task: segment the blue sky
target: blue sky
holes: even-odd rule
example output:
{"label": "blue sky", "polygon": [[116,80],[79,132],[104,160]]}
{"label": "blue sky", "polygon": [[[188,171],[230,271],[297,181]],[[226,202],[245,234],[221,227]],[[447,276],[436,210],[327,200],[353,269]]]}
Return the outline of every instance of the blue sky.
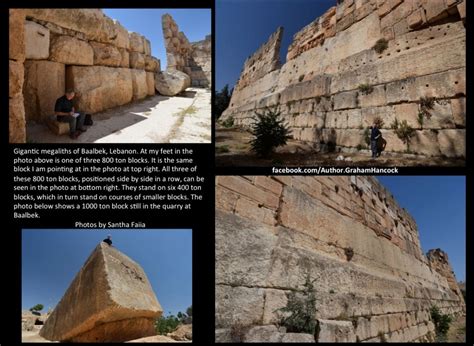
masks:
{"label": "blue sky", "polygon": [[103,12],[112,19],[116,19],[129,31],[137,32],[143,35],[151,41],[152,55],[161,60],[162,71],[166,68],[166,54],[162,29],[161,20],[161,16],[166,13],[170,14],[174,19],[178,26],[180,31],[183,31],[190,42],[203,40],[205,36],[211,34],[211,9],[103,9]]}
{"label": "blue sky", "polygon": [[414,218],[418,226],[421,245],[424,253],[431,249],[440,248],[448,253],[449,259],[458,281],[465,281],[466,243],[465,237],[466,229],[466,192],[465,177],[457,176],[378,176],[379,181],[393,194],[399,205],[407,210]]}
{"label": "blue sky", "polygon": [[183,311],[192,304],[192,230],[142,230],[138,229],[130,230],[90,230],[23,230],[22,235],[22,309],[26,310],[37,304],[43,304],[46,311],[57,304],[73,279],[97,244],[105,238],[110,232],[115,247],[140,264],[144,270],[163,309],[165,314]]}
{"label": "blue sky", "polygon": [[294,34],[324,13],[331,7],[336,5],[336,0],[216,0],[216,85],[218,91],[227,83],[232,88],[239,77],[245,60],[257,50],[279,26],[283,26],[284,30],[280,55],[282,63],[286,60],[286,53]]}

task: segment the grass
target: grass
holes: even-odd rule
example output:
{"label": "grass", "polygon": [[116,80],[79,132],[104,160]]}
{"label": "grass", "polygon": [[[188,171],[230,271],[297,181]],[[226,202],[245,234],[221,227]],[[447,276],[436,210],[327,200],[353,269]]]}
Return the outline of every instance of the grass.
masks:
{"label": "grass", "polygon": [[184,109],[177,113],[177,115],[181,116],[194,114],[197,113],[198,109],[194,106],[192,105]]}
{"label": "grass", "polygon": [[373,87],[368,84],[360,84],[358,87],[359,90],[362,94],[367,95],[373,92]]}
{"label": "grass", "polygon": [[373,47],[374,50],[379,54],[380,54],[388,48],[388,41],[384,38],[382,38],[378,40]]}

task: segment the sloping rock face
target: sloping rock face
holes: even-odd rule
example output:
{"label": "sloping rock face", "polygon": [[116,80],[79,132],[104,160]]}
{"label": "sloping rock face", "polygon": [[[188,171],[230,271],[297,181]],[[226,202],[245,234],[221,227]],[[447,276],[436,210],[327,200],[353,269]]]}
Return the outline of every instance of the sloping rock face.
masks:
{"label": "sloping rock face", "polygon": [[[383,120],[382,133],[387,141],[386,152],[406,152],[408,147],[399,140],[391,126],[395,120],[405,121],[416,130],[409,149],[412,153],[433,156],[465,157],[465,105],[466,63],[465,0],[442,1],[384,0],[370,0],[364,1],[344,0],[296,33],[288,50],[286,63],[279,67],[278,55],[281,32],[280,27],[260,49],[247,59],[233,93],[229,108],[222,114],[222,119],[233,117],[237,125],[248,128],[256,111],[261,112],[267,107],[278,107],[288,123],[296,140],[312,144],[318,150],[334,146],[343,151],[366,147],[364,131],[377,116]],[[386,48],[380,43],[376,45],[379,40],[385,40]]]}
{"label": "sloping rock face", "polygon": [[[93,112],[121,105],[128,102],[146,97],[144,79],[144,71],[156,73],[160,68],[159,60],[151,56],[151,42],[138,33],[130,33],[118,22],[104,15],[101,9],[11,9],[10,13],[9,28],[9,58],[15,64],[10,64],[10,88],[16,95],[10,95],[10,142],[26,142],[26,121],[45,122],[50,115],[54,113],[54,101],[65,93],[66,88],[77,88],[77,106],[80,111]],[[128,87],[119,84],[120,91],[103,93],[107,86],[82,84],[70,79],[67,85],[63,71],[78,68],[86,65],[89,69],[75,70],[86,72],[84,76],[74,75],[79,79],[89,78],[89,71],[99,71],[104,84],[109,85],[115,82],[125,69],[129,71],[136,69],[143,72],[128,72],[140,78],[127,78]],[[125,89],[134,90],[131,97],[122,97]],[[101,95],[109,100],[91,100],[91,97],[97,97]],[[78,107],[85,104],[95,106],[82,109]],[[52,88],[44,88],[50,81],[53,81]],[[22,67],[23,61],[29,70],[24,72]],[[39,84],[38,77],[48,77]],[[100,66],[105,69],[94,70]],[[82,94],[86,99],[80,100]],[[62,81],[56,80],[62,77]],[[22,90],[23,85],[27,86]]]}
{"label": "sloping rock face", "polygon": [[46,339],[71,342],[119,342],[155,335],[154,320],[162,314],[162,309],[141,266],[116,249],[104,243],[100,243],[91,254],[40,331],[40,335]]}
{"label": "sloping rock face", "polygon": [[178,94],[183,91],[191,85],[191,81],[190,77],[186,74],[178,70],[168,69],[165,71],[161,71],[155,74],[155,86],[157,91],[162,95],[169,96],[173,96]]}
{"label": "sloping rock face", "polygon": [[212,63],[211,46],[211,35],[206,36],[204,40],[196,42],[190,42],[183,32],[179,31],[179,27],[169,14],[162,15],[162,26],[166,49],[167,57],[167,69],[173,69],[181,71],[190,76],[191,80],[191,86],[200,87],[211,87],[211,67]]}
{"label": "sloping rock face", "polygon": [[[308,276],[314,283],[319,333],[315,335],[316,342],[363,341],[432,341],[434,328],[429,311],[434,304],[444,313],[454,315],[465,314],[465,303],[454,290],[448,273],[452,270],[445,256],[442,265],[436,265],[443,273],[434,270],[434,263],[422,253],[416,222],[394,199],[392,195],[375,178],[354,176],[323,177],[275,176],[218,176],[216,183],[216,341],[223,342],[230,341],[235,330],[263,326],[260,330],[271,330],[270,325],[279,326],[282,316],[279,309],[286,306],[289,292],[302,290]],[[259,342],[267,334],[259,333]],[[270,338],[277,337],[272,331]]]}

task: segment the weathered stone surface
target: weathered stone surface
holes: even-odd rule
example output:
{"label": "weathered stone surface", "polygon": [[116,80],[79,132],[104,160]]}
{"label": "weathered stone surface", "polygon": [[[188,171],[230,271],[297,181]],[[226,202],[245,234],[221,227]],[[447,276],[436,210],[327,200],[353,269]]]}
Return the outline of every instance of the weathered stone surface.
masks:
{"label": "weathered stone surface", "polygon": [[40,335],[49,340],[54,340],[76,342],[119,342],[154,335],[154,320],[161,315],[162,311],[161,307],[142,268],[138,264],[116,249],[101,242],[93,251],[40,331]]}
{"label": "weathered stone surface", "polygon": [[451,101],[451,105],[452,113],[454,120],[456,126],[465,127],[466,115],[466,101],[465,97],[460,97],[462,98],[452,99]]}
{"label": "weathered stone surface", "polygon": [[50,60],[70,65],[94,65],[94,52],[90,44],[86,42],[69,36],[60,35],[56,35],[51,38],[50,49]]}
{"label": "weathered stone surface", "polygon": [[131,52],[144,53],[144,41],[143,36],[137,33],[133,32],[129,33],[130,50]]}
{"label": "weathered stone surface", "polygon": [[145,56],[144,58],[145,62],[145,70],[149,72],[155,72],[159,71],[160,67],[159,64],[159,60],[153,57],[149,56]]}
{"label": "weathered stone surface", "polygon": [[130,52],[130,67],[134,69],[144,69],[145,67],[145,56],[141,53],[135,52],[131,51],[133,52]]}
{"label": "weathered stone surface", "polygon": [[352,322],[348,321],[339,321],[323,320],[319,319],[318,322],[319,333],[317,337],[318,342],[356,342],[356,337],[353,328]]}
{"label": "weathered stone surface", "polygon": [[147,95],[149,95],[150,96],[155,94],[155,88],[154,73],[152,72],[146,72],[146,77],[147,91]]}
{"label": "weathered stone surface", "polygon": [[[281,342],[292,340],[315,342],[310,336],[290,335],[277,328],[283,316],[281,308],[287,306],[288,293],[302,290],[308,277],[312,281],[317,298],[315,315],[319,320],[319,326],[316,330],[316,342],[333,342],[380,341],[382,337],[389,341],[413,341],[428,337],[432,326],[429,310],[433,304],[439,305],[446,314],[464,311],[464,304],[450,285],[457,285],[446,255],[443,261],[432,261],[431,267],[421,249],[415,220],[393,199],[391,194],[375,178],[359,176],[333,177],[294,177],[220,176],[216,178],[216,316],[216,342],[232,342],[232,331],[256,328],[251,340],[262,342],[271,340]],[[241,200],[257,209],[267,208],[261,199],[272,201],[266,193],[276,196],[277,223],[272,225],[237,206]],[[422,139],[415,138],[409,149],[418,150],[416,141],[431,141],[420,147],[424,150],[429,147],[440,151],[435,131],[423,130],[416,133],[424,135]],[[440,130],[438,136],[445,131],[466,131],[462,130]]]}
{"label": "weathered stone surface", "polygon": [[281,334],[278,330],[276,326],[272,325],[266,326],[260,326],[252,327],[245,335],[243,339],[244,342],[280,342],[282,338]]}
{"label": "weathered stone surface", "polygon": [[23,94],[25,99],[25,106],[26,120],[32,120],[40,122],[44,122],[50,116],[54,114],[55,101],[65,93],[65,81],[66,77],[64,64],[58,62],[48,61],[27,60],[24,65],[25,67],[25,82],[23,90]]}
{"label": "weathered stone surface", "polygon": [[[90,42],[93,49],[94,57],[94,65],[114,66],[115,67],[121,66],[122,62],[122,55],[119,49],[111,45],[95,42]],[[124,66],[127,67],[129,66]]]}
{"label": "weathered stone surface", "polygon": [[191,82],[190,77],[184,73],[180,71],[176,70],[167,70],[155,73],[155,87],[158,92],[163,95],[168,96],[173,96],[178,94],[183,91],[190,86]]}
{"label": "weathered stone surface", "polygon": [[20,95],[9,99],[9,143],[26,143],[26,128],[25,113],[23,101],[23,97],[24,96]]}
{"label": "weathered stone surface", "polygon": [[46,59],[49,57],[50,41],[50,34],[49,29],[41,25],[31,21],[25,21],[25,53],[26,59],[39,59],[37,60]]}
{"label": "weathered stone surface", "polygon": [[143,70],[131,69],[132,76],[133,94],[133,100],[137,100],[142,99],[146,97],[148,93],[148,85],[146,72]]}
{"label": "weathered stone surface", "polygon": [[25,14],[23,9],[9,9],[9,58],[16,61],[23,62],[25,59],[25,36],[24,32]]}
{"label": "weathered stone surface", "polygon": [[78,93],[77,100],[77,109],[85,112],[94,113],[117,106],[123,105],[132,101],[133,97],[133,90],[132,73],[130,69],[99,66],[68,66],[66,72],[66,87],[75,89]]}
{"label": "weathered stone surface", "polygon": [[462,129],[447,129],[439,131],[437,135],[439,144],[439,148],[442,154],[448,157],[466,157],[466,130]]}
{"label": "weathered stone surface", "polygon": [[121,55],[120,67],[130,68],[130,58],[129,53],[127,50],[123,49],[119,49],[119,51]]}
{"label": "weathered stone surface", "polygon": [[184,324],[179,326],[176,330],[171,333],[170,333],[166,336],[168,336],[177,341],[187,341],[192,340],[192,325],[190,324]]}
{"label": "weathered stone surface", "polygon": [[24,76],[24,70],[23,63],[12,60],[9,60],[9,98],[13,98],[21,95],[22,91]]}
{"label": "weathered stone surface", "polygon": [[283,343],[315,343],[315,339],[313,335],[309,334],[301,333],[285,333],[282,338],[281,341]]}

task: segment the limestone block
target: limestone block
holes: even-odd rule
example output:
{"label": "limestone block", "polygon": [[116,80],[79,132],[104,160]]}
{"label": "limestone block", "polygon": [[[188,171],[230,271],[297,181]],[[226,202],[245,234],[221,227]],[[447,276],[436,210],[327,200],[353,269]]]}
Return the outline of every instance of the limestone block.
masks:
{"label": "limestone block", "polygon": [[151,44],[149,40],[144,37],[143,39],[144,47],[144,54],[148,56],[152,55],[151,54]]}
{"label": "limestone block", "polygon": [[457,5],[457,9],[462,20],[464,21],[466,17],[466,1],[463,0],[460,4]]}
{"label": "limestone block", "polygon": [[27,60],[24,65],[25,67],[25,82],[23,92],[25,99],[25,111],[27,120],[34,120],[42,123],[46,118],[54,114],[55,101],[65,93],[65,65],[61,63],[57,62],[42,60]]}
{"label": "limestone block", "polygon": [[112,45],[95,42],[90,42],[93,49],[94,57],[94,65],[114,66],[115,67],[121,66],[122,60],[122,55],[118,48]]}
{"label": "limestone block", "polygon": [[437,130],[432,131],[430,130],[424,130],[422,131],[416,131],[410,142],[409,148],[412,152],[429,156],[440,156],[440,146],[437,139]]}
{"label": "limestone block", "polygon": [[[406,120],[409,126],[413,128],[420,128],[420,125],[418,121],[419,105],[414,103],[405,103],[403,104],[398,104],[393,106],[395,117],[399,122]],[[425,121],[422,125],[425,126]],[[391,125],[387,123],[388,127]]]}
{"label": "limestone block", "polygon": [[117,20],[113,20],[116,35],[115,39],[112,40],[112,44],[118,48],[126,49],[130,49],[129,35],[128,32]]}
{"label": "limestone block", "polygon": [[145,59],[144,54],[133,51],[131,52],[130,53],[130,67],[136,69],[144,69],[145,67]]}
{"label": "limestone block", "polygon": [[382,86],[375,86],[371,92],[367,94],[362,93],[364,92],[359,92],[359,96],[358,94],[359,100],[359,106],[363,108],[367,107],[378,106],[386,105],[387,101],[386,100],[385,86],[381,85]]}
{"label": "limestone block", "polygon": [[315,343],[315,339],[314,335],[302,333],[285,333],[282,338],[281,341],[283,343]]}
{"label": "limestone block", "polygon": [[143,36],[140,35],[140,34],[133,32],[129,33],[130,50],[131,52],[144,53],[144,43]]}
{"label": "limestone block", "polygon": [[351,321],[347,321],[325,320],[319,319],[317,321],[319,329],[319,333],[317,336],[317,342],[356,342],[356,336],[354,332],[354,328]]}
{"label": "limestone block", "polygon": [[406,102],[413,102],[419,99],[418,98],[416,83],[416,78],[409,78],[405,79],[386,84],[386,98],[387,104]]}
{"label": "limestone block", "polygon": [[262,319],[263,306],[264,302],[264,289],[259,288],[233,287],[225,285],[221,285],[217,284],[215,289],[216,303],[215,307],[216,315],[216,321],[215,319],[216,328],[229,327],[236,324],[247,325],[251,325],[260,324]]}
{"label": "limestone block", "polygon": [[270,289],[265,289],[265,301],[263,315],[263,324],[278,324],[281,320],[284,314],[278,309],[284,308],[287,304],[288,299],[287,298],[287,292],[282,290]]}
{"label": "limestone block", "polygon": [[461,127],[465,127],[466,113],[466,101],[465,97],[459,97],[461,98],[451,99],[451,104],[452,114],[454,119],[455,125]]}
{"label": "limestone block", "polygon": [[133,90],[133,100],[138,100],[142,99],[146,97],[148,93],[147,74],[144,70],[131,69]]}
{"label": "limestone block", "polygon": [[444,18],[448,16],[446,3],[445,0],[422,0],[423,4],[422,5],[425,11],[427,20],[430,24],[431,23]]}
{"label": "limestone block", "polygon": [[398,137],[392,130],[381,130],[382,134],[382,136],[386,141],[386,148],[385,150],[389,152],[405,152],[407,148],[406,146]]}
{"label": "limestone block", "polygon": [[244,335],[243,342],[280,342],[282,338],[282,333],[280,333],[275,325],[268,325],[266,326],[258,326],[250,328],[246,334]]}
{"label": "limestone block", "polygon": [[69,123],[64,122],[60,122],[55,119],[57,118],[53,116],[47,118],[46,123],[49,129],[55,134],[59,136],[62,135],[68,134],[70,131]]}
{"label": "limestone block", "polygon": [[50,41],[50,31],[45,27],[41,25],[31,21],[26,20],[24,28],[25,28],[25,55],[26,59],[38,59],[36,60],[46,59],[49,57]]}
{"label": "limestone block", "polygon": [[353,108],[357,108],[358,106],[358,92],[356,91],[347,91],[349,92],[344,92],[334,95],[334,110]]}
{"label": "limestone block", "polygon": [[22,95],[22,90],[24,79],[24,68],[22,62],[18,62],[14,60],[9,60],[9,97],[12,98]]}
{"label": "limestone block", "polygon": [[93,65],[94,61],[94,52],[90,44],[85,41],[80,40],[70,36],[60,35],[55,35],[51,37],[50,50],[50,60],[70,65]]}
{"label": "limestone block", "polygon": [[115,248],[101,242],[91,254],[40,331],[40,335],[49,340],[54,340],[76,342],[119,342],[147,336],[155,335],[154,320],[162,314],[162,309],[141,266]]}
{"label": "limestone block", "polygon": [[440,150],[442,154],[448,157],[466,157],[466,129],[447,129],[445,130],[440,130],[438,133],[438,141]]}
{"label": "limestone block", "polygon": [[[271,226],[264,225],[260,228],[256,229],[255,222],[238,216],[219,211],[216,214],[216,231],[216,253],[221,259],[216,265],[216,282],[228,283],[230,284],[239,283],[247,286],[264,285],[266,277],[269,271],[271,263],[271,254],[272,248],[278,239],[267,231]],[[235,223],[249,227],[244,230],[225,228],[233,225]],[[232,238],[239,241],[231,241]],[[246,252],[246,256],[242,257]]]}
{"label": "limestone block", "polygon": [[119,51],[121,55],[120,67],[130,68],[130,58],[129,53],[126,49],[120,48],[119,47]]}
{"label": "limestone block", "polygon": [[435,100],[432,109],[427,110],[431,116],[424,116],[424,120],[423,127],[427,129],[436,129],[451,128],[455,128],[454,118],[452,114],[451,104],[449,100]]}
{"label": "limestone block", "polygon": [[9,9],[9,58],[16,61],[23,62],[25,59],[25,42],[24,33],[25,31],[24,26],[25,18],[25,14],[23,9]]}
{"label": "limestone block", "polygon": [[132,75],[130,69],[99,66],[68,66],[66,73],[67,87],[75,89],[80,95],[77,101],[78,109],[88,113],[95,113],[110,108],[126,104],[133,100],[133,92]]}
{"label": "limestone block", "polygon": [[362,127],[365,128],[372,126],[373,123],[376,118],[380,118],[384,122],[382,128],[390,128],[390,126],[396,118],[395,109],[393,106],[382,106],[378,107],[371,107],[365,108],[361,110],[362,120]]}
{"label": "limestone block", "polygon": [[423,9],[420,8],[407,17],[407,19],[409,27],[413,29],[418,27],[422,25],[426,19],[424,13]]}
{"label": "limestone block", "polygon": [[191,82],[190,77],[186,74],[180,71],[176,70],[167,70],[155,73],[155,87],[158,92],[162,95],[169,96],[173,96],[178,94],[183,91],[190,86]]}
{"label": "limestone block", "polygon": [[218,343],[228,343],[233,342],[232,338],[231,329],[229,328],[216,328],[215,331],[215,342]]}
{"label": "limestone block", "polygon": [[23,97],[21,94],[17,96],[9,99],[9,143],[26,143],[26,128],[25,113],[23,101]]}
{"label": "limestone block", "polygon": [[236,201],[234,213],[243,217],[267,224],[272,225],[272,226],[276,224],[275,216],[272,210],[262,207],[259,208],[259,206],[256,202],[241,198]]}
{"label": "limestone block", "polygon": [[149,56],[145,56],[144,58],[145,60],[145,70],[149,72],[155,72],[159,71],[159,60],[153,57]]}
{"label": "limestone block", "polygon": [[147,93],[148,96],[154,95],[155,94],[155,90],[154,73],[152,72],[146,72]]}

